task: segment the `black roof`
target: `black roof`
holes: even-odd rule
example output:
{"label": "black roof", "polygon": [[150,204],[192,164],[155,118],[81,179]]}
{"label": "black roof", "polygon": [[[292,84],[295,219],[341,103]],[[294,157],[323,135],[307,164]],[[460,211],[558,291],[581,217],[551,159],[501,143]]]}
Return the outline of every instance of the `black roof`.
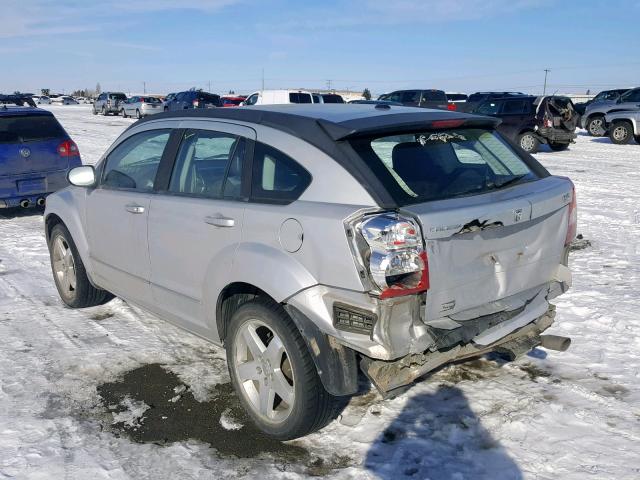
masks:
{"label": "black roof", "polygon": [[500,122],[495,118],[450,111],[398,106],[355,104],[298,104],[296,105],[278,105],[229,108],[195,109],[163,113],[148,117],[131,126],[164,119],[179,118],[206,118],[214,120],[231,120],[259,124],[287,132],[317,145],[322,137],[333,142],[359,136],[423,129],[442,128],[433,125],[433,121],[460,120],[467,126],[478,126],[492,128]]}

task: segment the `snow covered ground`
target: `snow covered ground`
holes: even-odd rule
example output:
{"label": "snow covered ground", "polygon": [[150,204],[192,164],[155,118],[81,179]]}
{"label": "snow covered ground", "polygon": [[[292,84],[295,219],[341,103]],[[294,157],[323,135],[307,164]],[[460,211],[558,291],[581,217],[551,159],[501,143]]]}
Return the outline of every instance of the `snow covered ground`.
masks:
{"label": "snow covered ground", "polygon": [[[118,300],[101,307],[75,312],[62,306],[52,281],[41,215],[17,214],[0,220],[0,478],[49,479],[279,478],[297,479],[320,474],[337,479],[639,479],[640,471],[640,145],[614,146],[608,140],[581,136],[568,152],[542,152],[536,157],[555,174],[570,176],[576,184],[579,204],[579,231],[592,245],[572,253],[573,289],[558,299],[556,323],[548,333],[572,336],[573,344],[566,354],[539,350],[509,365],[485,359],[445,368],[393,400],[382,400],[374,391],[353,399],[340,418],[318,433],[284,446],[242,433],[251,429],[232,414],[237,407],[228,389],[224,352]],[[50,107],[79,146],[85,163],[93,163],[132,120],[91,115],[89,106]],[[142,431],[161,401],[166,413],[153,421],[175,426],[177,417],[182,429],[179,435]],[[105,406],[98,392],[115,386],[126,392]],[[140,377],[156,379],[154,386],[141,387]]]}

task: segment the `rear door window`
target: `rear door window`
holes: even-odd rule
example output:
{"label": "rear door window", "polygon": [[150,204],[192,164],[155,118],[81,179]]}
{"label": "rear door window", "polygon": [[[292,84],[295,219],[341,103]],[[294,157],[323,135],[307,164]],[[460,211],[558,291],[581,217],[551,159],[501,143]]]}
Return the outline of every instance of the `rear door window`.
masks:
{"label": "rear door window", "polygon": [[311,176],[307,170],[285,154],[274,148],[260,142],[255,143],[254,153],[251,196],[254,201],[276,203],[289,203],[297,199],[311,182]]}
{"label": "rear door window", "polygon": [[111,189],[122,189],[144,191],[149,191],[153,189],[159,164],[170,134],[170,129],[145,131],[132,136],[121,143],[108,155],[102,177],[102,186]]}
{"label": "rear door window", "polygon": [[206,130],[187,130],[183,137],[172,174],[169,186],[170,192],[208,198],[235,198],[240,196],[241,190],[242,165],[244,156],[244,142],[234,135]]}
{"label": "rear door window", "polygon": [[20,116],[14,116],[0,117],[0,143],[7,143],[30,142],[42,140],[67,137],[64,130],[55,118],[51,115],[22,115]]}
{"label": "rear door window", "polygon": [[292,92],[290,93],[289,94],[289,99],[291,103],[302,104],[308,104],[313,103],[312,99],[311,94],[308,93]]}
{"label": "rear door window", "polygon": [[420,91],[406,91],[402,93],[400,102],[403,103],[419,103],[420,101]]}
{"label": "rear door window", "polygon": [[529,109],[529,101],[525,100],[508,100],[504,102],[501,114],[510,115],[520,115],[528,113]]}
{"label": "rear door window", "polygon": [[410,134],[378,137],[351,141],[354,147],[388,189],[398,204],[403,205],[483,193],[502,188],[517,182],[534,180],[538,178],[519,155],[493,131],[476,128],[418,132]]}
{"label": "rear door window", "polygon": [[487,101],[480,105],[474,112],[474,113],[482,115],[496,115],[500,109],[502,102],[492,101]]}

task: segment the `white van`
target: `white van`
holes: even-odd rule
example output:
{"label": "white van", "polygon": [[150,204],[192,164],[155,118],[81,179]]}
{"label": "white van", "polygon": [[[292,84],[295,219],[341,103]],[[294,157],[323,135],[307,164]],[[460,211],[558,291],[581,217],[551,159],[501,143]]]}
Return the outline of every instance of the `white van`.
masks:
{"label": "white van", "polygon": [[314,103],[313,96],[310,92],[302,90],[260,90],[262,91],[257,91],[248,96],[242,105],[248,106],[251,105],[288,104],[309,104]]}

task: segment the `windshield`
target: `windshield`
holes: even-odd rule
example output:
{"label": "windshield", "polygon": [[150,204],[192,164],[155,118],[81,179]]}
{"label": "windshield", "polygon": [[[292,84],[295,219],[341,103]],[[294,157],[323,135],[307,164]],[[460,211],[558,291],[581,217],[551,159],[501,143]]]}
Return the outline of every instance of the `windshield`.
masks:
{"label": "windshield", "polygon": [[530,181],[538,178],[514,149],[497,135],[494,131],[482,129],[454,129],[448,130],[418,132],[414,133],[354,140],[351,144],[385,185],[398,204],[405,205],[483,193],[509,186],[521,181]]}

